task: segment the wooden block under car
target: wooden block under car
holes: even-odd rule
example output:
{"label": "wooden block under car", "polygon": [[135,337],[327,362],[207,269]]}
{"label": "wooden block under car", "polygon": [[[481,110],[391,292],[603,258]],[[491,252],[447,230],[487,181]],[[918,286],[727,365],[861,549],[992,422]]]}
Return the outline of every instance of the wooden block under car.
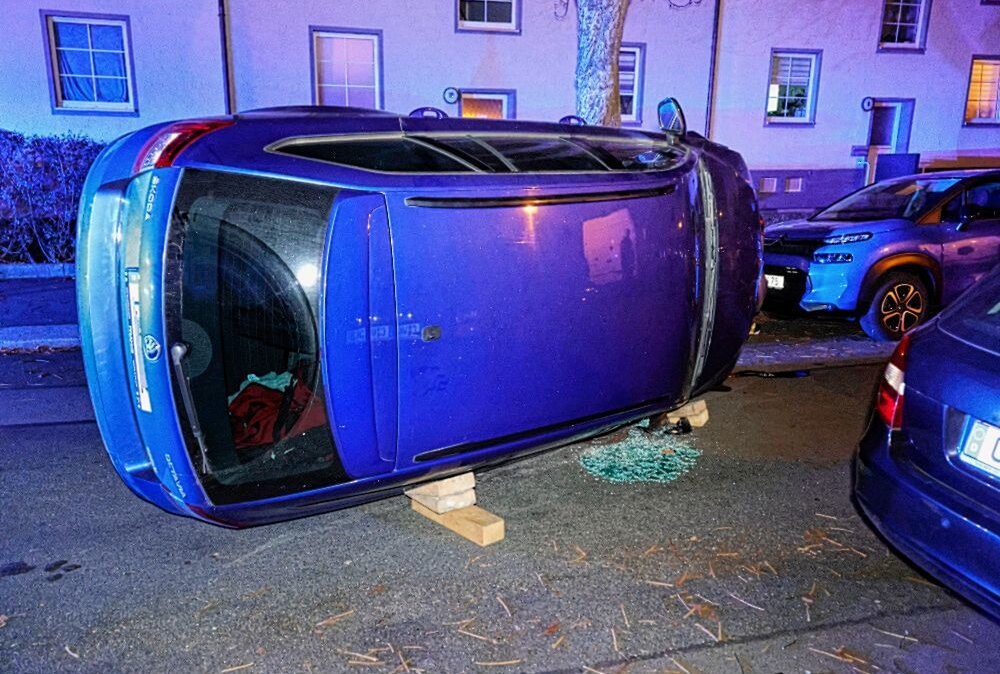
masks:
{"label": "wooden block under car", "polygon": [[409,498],[434,511],[435,513],[442,514],[455,510],[476,504],[476,493],[475,489],[468,489],[460,493],[441,496],[432,496],[424,494],[414,490],[405,492]]}
{"label": "wooden block under car", "polygon": [[412,497],[413,494],[419,494],[427,496],[438,497],[461,493],[475,488],[475,478],[472,472],[466,473],[444,479],[431,482],[404,491],[405,494]]}
{"label": "wooden block under car", "polygon": [[692,427],[703,427],[708,423],[709,415],[707,407],[707,403],[703,400],[696,400],[668,413],[667,418],[670,423],[676,423],[682,418],[687,418]]}
{"label": "wooden block under car", "polygon": [[505,532],[505,525],[503,519],[477,506],[469,506],[441,514],[436,513],[416,500],[411,500],[412,509],[418,513],[482,547],[498,542],[504,538]]}

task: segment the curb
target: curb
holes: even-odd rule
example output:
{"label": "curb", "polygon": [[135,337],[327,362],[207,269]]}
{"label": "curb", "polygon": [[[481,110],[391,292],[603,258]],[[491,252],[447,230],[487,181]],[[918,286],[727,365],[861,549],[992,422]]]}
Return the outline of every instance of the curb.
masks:
{"label": "curb", "polygon": [[35,326],[17,326],[0,328],[0,349],[16,349],[31,350],[43,347],[54,348],[76,348],[80,347],[79,329],[76,323],[65,325]]}
{"label": "curb", "polygon": [[73,278],[75,274],[75,263],[42,263],[38,264],[28,263],[2,263],[0,267],[0,280],[19,279],[30,279]]}
{"label": "curb", "polygon": [[747,370],[770,371],[800,369],[814,369],[828,367],[844,367],[860,365],[883,364],[888,360],[896,345],[896,343],[859,341],[846,342],[838,340],[818,340],[809,344],[792,344],[782,343],[746,344],[741,352],[734,373]]}

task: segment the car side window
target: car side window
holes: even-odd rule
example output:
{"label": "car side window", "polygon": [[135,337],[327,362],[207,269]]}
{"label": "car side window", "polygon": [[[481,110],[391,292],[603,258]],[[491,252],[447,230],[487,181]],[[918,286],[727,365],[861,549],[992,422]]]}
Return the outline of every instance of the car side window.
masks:
{"label": "car side window", "polygon": [[958,223],[960,218],[963,194],[960,193],[951,199],[942,207],[941,216],[941,222],[946,223]]}
{"label": "car side window", "polygon": [[967,211],[976,219],[984,219],[993,220],[1000,219],[1000,180],[980,185],[969,190],[966,194]]}

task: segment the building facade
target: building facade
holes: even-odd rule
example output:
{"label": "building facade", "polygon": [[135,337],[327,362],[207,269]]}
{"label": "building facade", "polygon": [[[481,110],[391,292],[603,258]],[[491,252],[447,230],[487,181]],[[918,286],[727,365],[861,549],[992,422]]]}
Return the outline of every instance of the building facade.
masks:
{"label": "building facade", "polygon": [[988,0],[725,0],[721,25],[711,137],[740,150],[753,170],[763,205],[806,208],[822,205],[873,177],[880,167],[899,161],[904,172],[925,169],[1000,165],[1000,2]]}
{"label": "building facade", "polygon": [[[424,106],[439,107],[449,114],[551,120],[574,113],[576,22],[573,2],[543,0],[160,0],[7,0],[0,34],[0,128],[33,134],[78,133],[106,141],[135,128],[160,121],[282,105],[353,105],[405,112]],[[623,123],[655,131],[657,100],[673,95],[685,106],[689,127],[744,153],[766,207],[809,209],[877,176],[908,169],[1000,165],[1000,0],[631,0],[620,58]]]}

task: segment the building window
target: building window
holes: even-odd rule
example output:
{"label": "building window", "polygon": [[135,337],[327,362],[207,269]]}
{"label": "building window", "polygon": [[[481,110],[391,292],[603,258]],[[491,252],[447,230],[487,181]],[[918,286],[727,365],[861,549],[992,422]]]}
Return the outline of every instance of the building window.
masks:
{"label": "building window", "polygon": [[370,109],[382,109],[384,105],[382,83],[381,32],[350,31],[342,29],[319,29],[312,29],[314,69],[314,103],[321,105],[346,106]]}
{"label": "building window", "polygon": [[621,47],[619,61],[619,78],[621,117],[623,124],[631,124],[640,125],[642,121],[642,108],[644,81],[644,65],[645,45],[624,43]]}
{"label": "building window", "polygon": [[459,116],[471,118],[502,119],[514,119],[516,115],[516,92],[512,90],[470,89],[464,89],[460,91],[459,108]]}
{"label": "building window", "polygon": [[803,184],[803,179],[800,177],[787,177],[785,180],[785,192],[790,193],[798,193],[802,192]]}
{"label": "building window", "polygon": [[929,12],[930,0],[885,0],[880,36],[879,47],[883,49],[922,49],[925,45],[925,41]]}
{"label": "building window", "polygon": [[456,12],[456,26],[458,30],[486,31],[520,33],[520,20],[521,0],[457,0]]}
{"label": "building window", "polygon": [[821,53],[808,51],[772,51],[771,64],[766,113],[768,123],[814,123]]}
{"label": "building window", "polygon": [[54,107],[67,110],[119,112],[133,113],[136,109],[127,17],[79,16],[44,15]]}
{"label": "building window", "polygon": [[965,124],[1000,124],[1000,56],[994,57],[977,57],[973,58],[966,106],[965,119]]}
{"label": "building window", "polygon": [[763,193],[777,193],[778,178],[774,177],[766,177],[760,179],[758,192]]}

